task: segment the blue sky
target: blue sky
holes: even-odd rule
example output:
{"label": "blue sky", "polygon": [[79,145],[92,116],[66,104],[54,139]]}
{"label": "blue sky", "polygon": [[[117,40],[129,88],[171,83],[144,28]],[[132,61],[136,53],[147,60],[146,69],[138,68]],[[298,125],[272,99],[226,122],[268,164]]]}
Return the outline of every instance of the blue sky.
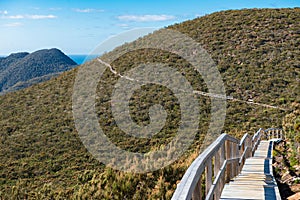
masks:
{"label": "blue sky", "polygon": [[161,28],[176,23],[191,19],[218,11],[231,9],[254,8],[269,8],[300,7],[300,0],[251,0],[246,1],[238,0],[227,1],[223,0],[212,0],[208,1],[194,0],[162,0],[140,1],[132,0],[128,1],[122,0],[93,0],[54,0],[50,1],[36,0],[0,0],[0,55],[7,55],[11,53],[23,51],[32,52],[39,49],[48,48],[59,48],[67,54],[88,54],[99,44],[111,36],[115,35],[134,28],[149,27]]}

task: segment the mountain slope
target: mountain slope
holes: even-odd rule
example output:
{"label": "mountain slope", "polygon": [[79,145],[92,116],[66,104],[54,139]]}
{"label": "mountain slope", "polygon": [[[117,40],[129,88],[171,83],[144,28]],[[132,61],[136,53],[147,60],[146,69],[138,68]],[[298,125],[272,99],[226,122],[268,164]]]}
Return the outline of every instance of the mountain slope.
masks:
{"label": "mountain slope", "polygon": [[20,53],[14,53],[7,57],[0,58],[0,67],[1,71],[7,68],[8,66],[9,68],[9,65],[15,62],[17,62],[15,61],[23,58],[29,54],[30,53],[24,52]]}
{"label": "mountain slope", "polygon": [[[61,72],[68,70],[72,68],[77,64],[58,49],[45,49],[30,53],[18,53],[12,54],[5,58],[0,59],[0,92],[6,93],[7,90],[12,91],[13,89],[9,87],[11,87],[19,82],[24,82],[34,78],[41,77],[45,75]],[[18,87],[19,90],[24,87]]]}
{"label": "mountain slope", "polygon": [[[92,198],[105,199],[170,199],[178,182],[191,162],[197,155],[210,121],[210,98],[203,96],[198,97],[201,114],[198,133],[189,151],[173,164],[151,173],[141,174],[126,173],[114,170],[95,160],[82,144],[75,127],[72,112],[72,96],[75,76],[79,69],[77,68],[48,81],[23,90],[0,97],[0,160],[0,196],[4,199],[15,198],[54,199],[77,198],[88,199]],[[234,98],[227,101],[227,113],[224,130],[239,137],[246,131],[252,133],[260,127],[280,126],[285,115],[290,112],[292,102],[299,102],[300,39],[299,32],[300,8],[293,9],[257,9],[219,12],[169,27],[188,35],[201,44],[211,55],[221,73],[226,89],[226,93]],[[110,105],[110,97],[118,77],[107,68],[98,87],[98,100],[95,104],[100,124],[104,132],[114,143],[122,148],[135,152],[144,152],[159,148],[170,141],[176,132],[179,123],[178,102],[167,88],[148,84],[135,92],[131,99],[131,116],[139,124],[149,124],[148,108],[155,103],[161,103],[170,115],[162,132],[150,139],[134,138],[124,134],[118,127],[112,116]],[[186,76],[195,90],[208,92],[201,76],[194,72],[189,63],[178,56],[167,52],[150,49],[142,49],[126,54],[112,63],[115,70],[122,73],[136,67],[139,63],[158,62],[166,63]],[[114,54],[121,48],[126,48],[133,43],[118,48],[109,54]],[[91,65],[98,61],[93,61],[83,66]],[[252,104],[250,100],[263,104]],[[269,107],[265,105],[275,106],[279,108]]]}

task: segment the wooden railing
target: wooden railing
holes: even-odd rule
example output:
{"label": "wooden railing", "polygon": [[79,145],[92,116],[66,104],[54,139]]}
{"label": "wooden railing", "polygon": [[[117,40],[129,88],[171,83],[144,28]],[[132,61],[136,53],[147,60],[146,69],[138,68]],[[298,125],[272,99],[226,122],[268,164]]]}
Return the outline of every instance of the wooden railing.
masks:
{"label": "wooden railing", "polygon": [[[240,141],[233,137],[226,134],[223,134],[214,142],[199,156],[195,159],[186,172],[173,195],[172,200],[200,200],[204,197],[206,200],[219,199],[225,184],[240,173],[244,165],[246,159],[253,156],[261,140],[264,139],[275,138],[276,135],[279,138],[283,138],[283,134],[281,129],[267,129],[265,132],[263,129],[259,129],[252,137],[246,133]],[[277,130],[281,130],[281,132],[276,132]]]}
{"label": "wooden railing", "polygon": [[281,139],[285,139],[285,137],[283,133],[283,129],[275,128],[268,128],[270,129],[266,129],[265,132],[264,139],[270,140],[272,139],[276,139],[280,138]]}

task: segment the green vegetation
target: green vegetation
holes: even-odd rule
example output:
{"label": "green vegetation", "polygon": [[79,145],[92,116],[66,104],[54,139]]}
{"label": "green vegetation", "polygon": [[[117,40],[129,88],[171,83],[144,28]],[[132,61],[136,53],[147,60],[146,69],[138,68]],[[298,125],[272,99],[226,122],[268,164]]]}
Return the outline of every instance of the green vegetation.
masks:
{"label": "green vegetation", "polygon": [[288,144],[289,144],[289,154],[288,156],[291,167],[293,167],[297,165],[300,167],[300,104],[298,103],[294,103],[292,104],[291,105],[292,111],[284,117],[283,122],[283,126],[286,131]]}
{"label": "green vegetation", "polygon": [[300,118],[300,104],[295,102],[291,104],[289,113],[283,118],[283,127],[285,131],[286,136],[286,140],[276,145],[274,151],[273,149],[274,161],[275,161],[274,168],[276,179],[278,183],[282,198],[286,198],[296,193],[300,193],[300,187],[299,183],[300,177],[300,130],[299,126]]}
{"label": "green vegetation", "polygon": [[[0,97],[0,198],[5,199],[64,199],[68,198],[83,199],[170,199],[186,169],[198,154],[210,121],[210,98],[202,96],[198,97],[201,114],[198,131],[194,142],[186,153],[177,161],[171,165],[151,173],[141,174],[126,173],[114,170],[97,161],[84,147],[80,140],[74,124],[72,112],[72,92],[77,68],[48,81],[17,92],[7,94]],[[219,12],[169,27],[188,35],[201,44],[211,55],[221,73],[226,89],[226,93],[236,99],[228,101],[224,131],[239,137],[247,131],[252,134],[260,127],[279,127],[286,115],[293,112],[292,103],[299,103],[300,38],[299,33],[300,8],[293,9],[259,9]],[[167,124],[160,133],[151,139],[137,139],[123,134],[114,121],[110,106],[110,98],[113,86],[119,78],[106,69],[98,86],[96,108],[100,124],[105,133],[114,143],[122,148],[135,152],[147,152],[167,143],[173,138],[180,123],[178,101],[167,88],[155,85],[147,85],[133,94],[130,104],[132,118],[139,124],[149,124],[148,107],[159,102],[168,112]],[[115,70],[122,74],[142,63],[160,62],[165,63],[184,74],[195,90],[207,92],[206,86],[201,76],[195,72],[189,63],[176,55],[167,52],[150,49],[144,49],[127,53],[112,64]],[[250,100],[282,108],[278,109],[246,103]]]}

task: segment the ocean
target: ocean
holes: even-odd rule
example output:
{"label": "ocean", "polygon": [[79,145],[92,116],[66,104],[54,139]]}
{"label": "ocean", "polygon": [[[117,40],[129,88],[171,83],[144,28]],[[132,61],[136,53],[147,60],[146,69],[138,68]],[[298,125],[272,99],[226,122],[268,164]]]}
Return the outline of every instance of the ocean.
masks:
{"label": "ocean", "polygon": [[[92,55],[68,55],[71,59],[79,65],[83,64],[85,62],[97,57],[96,55],[90,56]],[[86,61],[85,59],[88,57],[88,58]]]}

